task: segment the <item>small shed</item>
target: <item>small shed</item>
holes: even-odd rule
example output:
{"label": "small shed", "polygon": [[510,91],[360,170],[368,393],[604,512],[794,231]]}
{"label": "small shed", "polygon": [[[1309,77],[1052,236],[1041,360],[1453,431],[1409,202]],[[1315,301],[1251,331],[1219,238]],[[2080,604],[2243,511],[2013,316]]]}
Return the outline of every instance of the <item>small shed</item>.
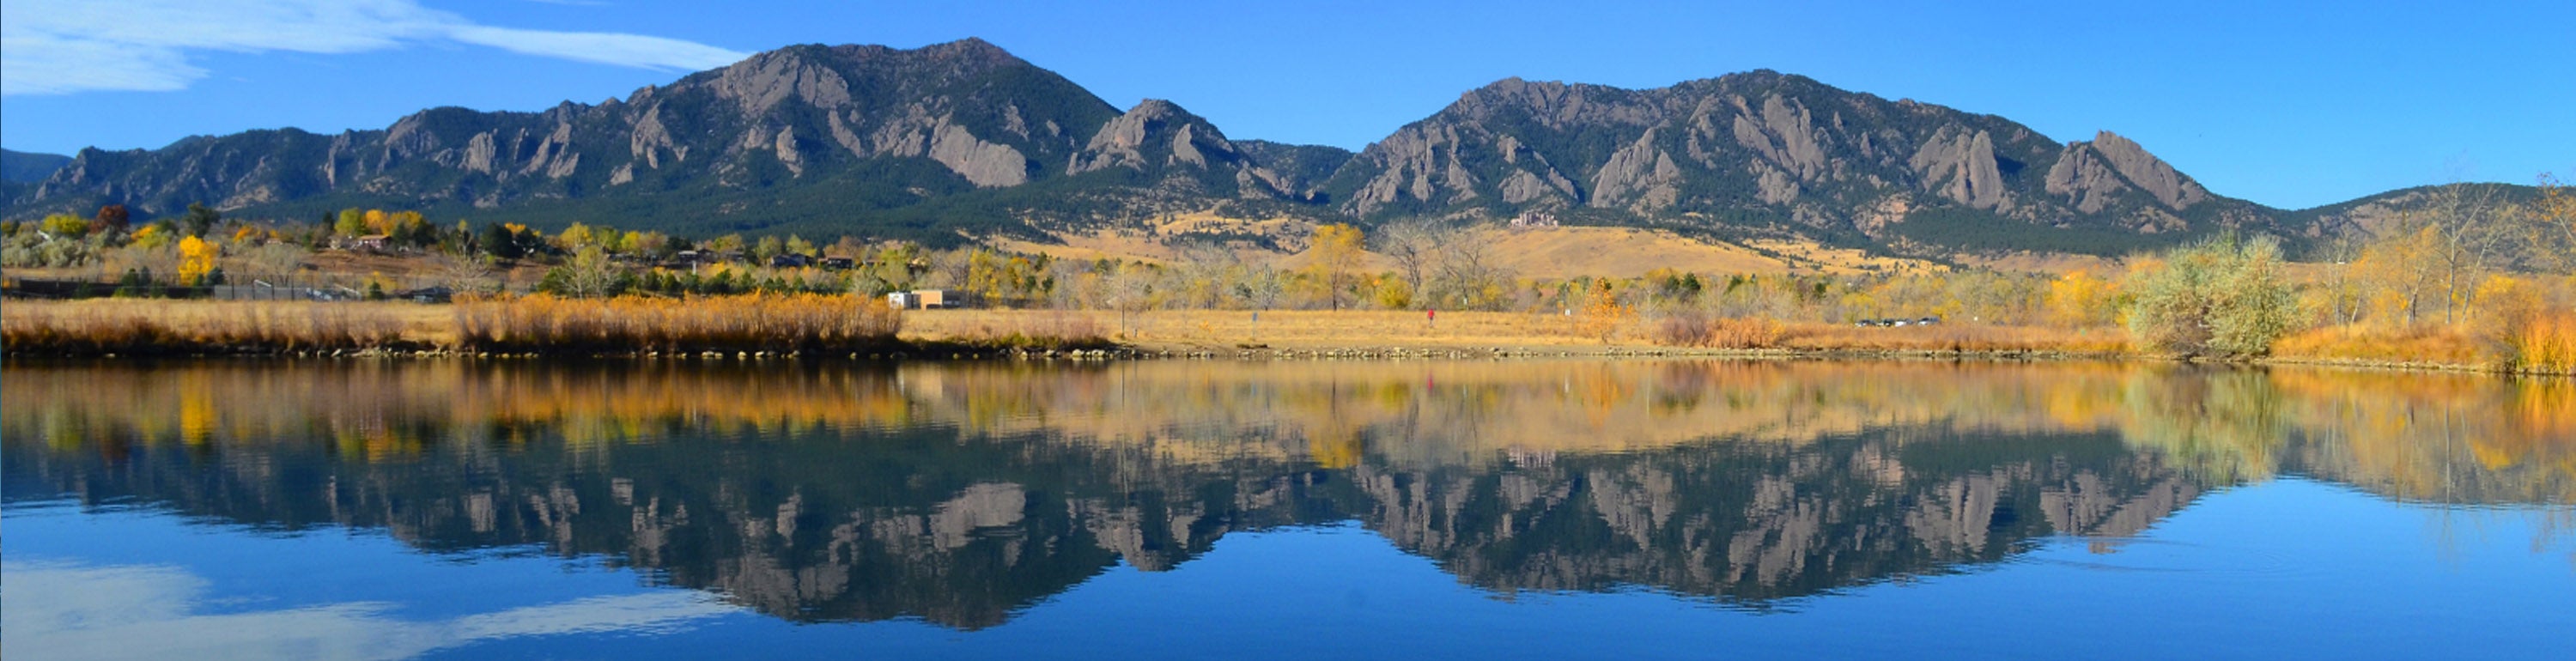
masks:
{"label": "small shed", "polygon": [[961,292],[937,289],[926,289],[901,292],[892,292],[887,295],[888,304],[897,309],[937,309],[966,307],[967,299]]}

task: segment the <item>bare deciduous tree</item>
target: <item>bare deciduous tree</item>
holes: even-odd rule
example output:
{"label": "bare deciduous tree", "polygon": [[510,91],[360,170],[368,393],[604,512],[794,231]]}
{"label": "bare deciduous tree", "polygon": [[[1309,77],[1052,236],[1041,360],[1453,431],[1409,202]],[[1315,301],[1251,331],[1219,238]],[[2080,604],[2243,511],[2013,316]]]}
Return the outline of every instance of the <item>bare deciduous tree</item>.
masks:
{"label": "bare deciduous tree", "polygon": [[1492,309],[1507,305],[1512,284],[1516,279],[1515,274],[1498,265],[1490,234],[1468,230],[1447,232],[1440,241],[1433,265],[1436,276],[1424,300],[1461,308]]}
{"label": "bare deciduous tree", "polygon": [[2420,216],[2423,226],[2433,228],[2431,257],[2438,271],[2437,281],[2442,297],[2444,323],[2461,322],[2477,286],[2497,267],[2515,263],[2528,243],[2529,233],[2524,229],[2525,215],[2499,201],[2495,186],[2455,183],[2434,189],[2428,194]]}
{"label": "bare deciduous tree", "polygon": [[1190,241],[1177,246],[1178,260],[1174,270],[1179,280],[1175,292],[1179,305],[1205,309],[1216,309],[1222,307],[1227,294],[1225,283],[1238,273],[1241,261],[1234,251],[1223,245],[1210,241]]}
{"label": "bare deciduous tree", "polygon": [[497,274],[491,257],[483,255],[452,253],[440,253],[432,258],[431,271],[438,282],[456,291],[477,292],[495,290],[497,282]]}
{"label": "bare deciduous tree", "polygon": [[1425,292],[1426,279],[1435,269],[1444,247],[1454,235],[1459,234],[1456,230],[1438,225],[1434,220],[1418,218],[1393,222],[1379,228],[1371,240],[1373,249],[1393,261],[1410,292]]}
{"label": "bare deciduous tree", "polygon": [[235,267],[242,272],[272,277],[283,277],[292,275],[301,270],[311,254],[305,247],[281,241],[272,241],[240,252],[236,259],[249,268]]}

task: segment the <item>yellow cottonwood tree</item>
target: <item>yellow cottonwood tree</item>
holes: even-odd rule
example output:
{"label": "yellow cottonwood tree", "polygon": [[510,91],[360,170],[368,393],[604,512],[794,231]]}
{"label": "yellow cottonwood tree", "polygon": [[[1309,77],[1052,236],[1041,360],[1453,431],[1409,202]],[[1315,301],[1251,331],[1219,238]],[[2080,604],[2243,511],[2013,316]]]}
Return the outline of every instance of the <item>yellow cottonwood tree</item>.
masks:
{"label": "yellow cottonwood tree", "polygon": [[2051,322],[2066,327],[2088,327],[2110,324],[2116,311],[2113,299],[2114,291],[2110,282],[2094,275],[2088,271],[2079,269],[2065,274],[2051,281],[2047,293],[2047,314]]}
{"label": "yellow cottonwood tree", "polygon": [[181,286],[196,286],[202,283],[215,266],[219,252],[218,245],[195,236],[188,236],[181,239],[178,244],[180,259],[178,267],[178,279]]}
{"label": "yellow cottonwood tree", "polygon": [[1325,288],[1329,306],[1336,311],[1343,307],[1343,297],[1348,280],[1361,261],[1363,234],[1361,230],[1346,224],[1328,224],[1315,227],[1309,251],[1311,260],[1307,269]]}

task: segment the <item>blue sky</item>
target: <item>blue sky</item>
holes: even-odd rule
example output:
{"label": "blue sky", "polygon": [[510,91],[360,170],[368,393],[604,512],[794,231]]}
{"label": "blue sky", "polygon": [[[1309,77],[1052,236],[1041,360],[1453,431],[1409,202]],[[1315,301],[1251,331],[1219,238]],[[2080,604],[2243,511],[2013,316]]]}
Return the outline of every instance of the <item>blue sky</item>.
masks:
{"label": "blue sky", "polygon": [[2530,182],[2538,173],[2576,171],[2576,2],[2413,3],[2079,2],[1393,2],[718,2],[635,0],[12,0],[0,4],[0,145],[27,151],[159,147],[183,136],[291,126],[322,132],[380,127],[426,106],[535,111],[565,100],[595,102],[748,53],[794,43],[872,43],[911,47],[977,35],[1064,75],[1122,108],[1146,97],[1173,99],[1236,137],[1360,147],[1445,106],[1462,92],[1507,76],[1645,88],[1761,67],[1806,75],[1838,87],[2010,117],[2059,140],[2086,139],[2103,128],[2134,138],[2219,193],[2296,209],[2399,187],[2464,180]]}

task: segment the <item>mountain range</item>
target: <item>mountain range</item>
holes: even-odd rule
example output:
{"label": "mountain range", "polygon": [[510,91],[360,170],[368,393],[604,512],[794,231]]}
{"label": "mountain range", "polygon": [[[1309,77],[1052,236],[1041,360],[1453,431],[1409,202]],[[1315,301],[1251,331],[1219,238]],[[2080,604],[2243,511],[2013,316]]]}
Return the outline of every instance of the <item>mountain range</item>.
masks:
{"label": "mountain range", "polygon": [[[913,48],[794,45],[591,105],[567,102],[540,112],[484,112],[452,107],[423,110],[382,129],[325,135],[288,128],[186,138],[158,150],[81,150],[35,181],[8,184],[0,216],[16,219],[124,203],[142,215],[171,215],[198,201],[239,217],[315,218],[347,206],[419,209],[437,217],[561,226],[575,221],[700,236],[753,230],[900,238],[943,244],[1005,236],[1043,241],[1073,233],[1140,227],[1181,214],[1368,224],[1419,216],[1467,223],[1540,216],[1568,224],[1660,228],[1709,239],[1785,238],[1920,256],[2000,250],[2114,254],[2227,230],[2274,234],[2296,242],[2330,235],[2353,221],[2346,213],[2285,211],[2214,193],[2130,139],[2108,132],[2064,143],[2002,117],[1842,90],[1801,76],[1758,70],[1643,90],[1509,78],[1468,92],[1436,114],[1404,126],[1360,151],[1235,139],[1173,102],[1148,99],[1122,112],[1078,84],[978,39]],[[10,154],[10,182],[46,165],[44,155]],[[2333,209],[2369,208],[2368,197]]]}

